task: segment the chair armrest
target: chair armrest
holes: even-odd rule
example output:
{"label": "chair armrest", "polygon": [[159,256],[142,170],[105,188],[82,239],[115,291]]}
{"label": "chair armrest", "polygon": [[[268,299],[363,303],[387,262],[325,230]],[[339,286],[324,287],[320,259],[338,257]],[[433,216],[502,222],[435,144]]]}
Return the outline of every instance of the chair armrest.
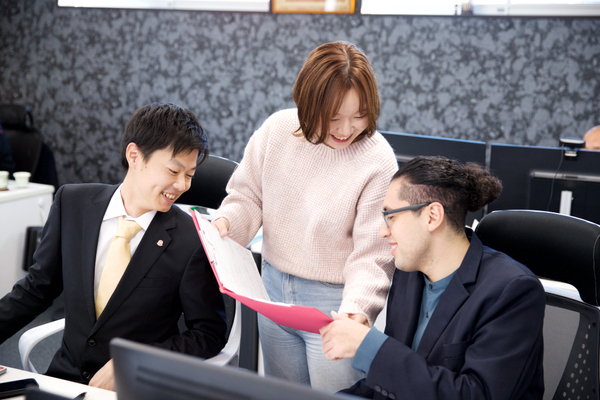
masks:
{"label": "chair armrest", "polygon": [[37,371],[29,359],[29,356],[34,346],[44,339],[64,329],[65,323],[64,317],[61,319],[32,328],[27,331],[20,337],[18,347],[23,367],[24,370],[37,373]]}
{"label": "chair armrest", "polygon": [[567,283],[561,282],[545,279],[540,278],[540,282],[541,282],[544,288],[545,292],[565,297],[582,302],[583,302],[578,291],[574,286]]}

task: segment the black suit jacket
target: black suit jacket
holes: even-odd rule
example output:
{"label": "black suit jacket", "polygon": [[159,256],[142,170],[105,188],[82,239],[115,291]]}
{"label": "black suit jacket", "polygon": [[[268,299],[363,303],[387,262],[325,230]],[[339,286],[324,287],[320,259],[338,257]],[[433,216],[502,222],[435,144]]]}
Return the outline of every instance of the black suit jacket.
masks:
{"label": "black suit jacket", "polygon": [[541,399],[543,395],[543,340],[542,333],[545,304],[545,294],[540,282],[528,269],[504,254],[483,246],[474,233],[467,254],[437,305],[416,352],[411,348],[418,321],[424,282],[422,273],[395,271],[389,297],[385,332],[389,337],[380,348],[371,365],[367,377],[345,392],[369,398],[382,399],[499,399]]}
{"label": "black suit jacket", "polygon": [[[111,197],[117,187],[97,184],[64,185],[57,193],[42,235],[41,243],[34,256],[34,264],[25,278],[17,283],[11,292],[0,300],[0,342],[5,340],[50,306],[55,298],[64,290],[65,306],[65,329],[61,348],[56,354],[48,370],[49,375],[85,383],[109,360],[109,341],[116,336],[206,358],[216,355],[224,346],[226,328],[224,306],[219,289],[191,218],[177,207],[173,207],[166,213],[157,212],[131,260],[120,282],[100,317],[96,320],[94,306],[94,277],[97,242],[102,219]],[[180,334],[177,323],[183,311],[188,330]]]}

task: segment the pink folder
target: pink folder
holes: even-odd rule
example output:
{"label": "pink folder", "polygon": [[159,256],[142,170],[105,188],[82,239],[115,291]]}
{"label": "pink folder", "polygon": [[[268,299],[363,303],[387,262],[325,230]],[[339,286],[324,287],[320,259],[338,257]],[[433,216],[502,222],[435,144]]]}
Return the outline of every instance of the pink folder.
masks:
{"label": "pink folder", "polygon": [[222,238],[216,228],[197,211],[192,209],[191,213],[205,251],[221,291],[277,323],[291,328],[319,334],[319,329],[331,322],[331,318],[316,308],[312,307],[271,302],[259,274],[251,252],[228,237]]}

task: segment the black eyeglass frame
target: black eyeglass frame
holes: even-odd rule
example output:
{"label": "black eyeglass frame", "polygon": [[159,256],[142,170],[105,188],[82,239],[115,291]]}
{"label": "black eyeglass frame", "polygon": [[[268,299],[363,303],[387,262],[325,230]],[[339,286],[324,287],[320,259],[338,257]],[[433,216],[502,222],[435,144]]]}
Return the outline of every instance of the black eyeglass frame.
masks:
{"label": "black eyeglass frame", "polygon": [[389,228],[389,222],[387,218],[388,215],[410,210],[417,210],[433,203],[434,202],[424,202],[426,203],[421,203],[408,206],[396,209],[385,211],[382,212],[384,221],[385,221],[387,228]]}

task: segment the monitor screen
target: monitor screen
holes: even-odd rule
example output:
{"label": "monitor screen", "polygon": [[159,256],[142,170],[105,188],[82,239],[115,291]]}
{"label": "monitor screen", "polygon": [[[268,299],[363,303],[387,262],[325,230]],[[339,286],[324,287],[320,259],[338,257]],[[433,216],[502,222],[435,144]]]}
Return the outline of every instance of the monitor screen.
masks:
{"label": "monitor screen", "polygon": [[[482,142],[418,135],[403,133],[385,132],[380,132],[388,142],[394,150],[399,166],[418,156],[441,156],[456,160],[462,163],[471,162],[475,162],[484,166],[486,165],[486,143]],[[466,220],[467,226],[472,226],[474,219],[480,220],[483,216],[483,209],[473,213],[468,213]]]}
{"label": "monitor screen", "polygon": [[472,162],[476,162],[485,166],[486,158],[486,143],[484,142],[454,139],[431,136],[426,136],[403,133],[385,132],[380,132],[388,142],[394,150],[399,166],[418,156],[442,156],[460,161],[461,163]]}
{"label": "monitor screen", "polygon": [[253,372],[228,366],[222,367],[206,363],[200,358],[122,339],[116,338],[110,342],[111,354],[114,361],[114,370],[116,390],[119,399],[136,400],[209,400],[281,400],[330,400],[357,399],[353,396],[327,393],[312,389],[308,386],[293,383],[278,379],[260,376]]}
{"label": "monitor screen", "polygon": [[598,151],[579,150],[575,159],[565,158],[563,148],[491,144],[490,171],[502,180],[503,190],[500,198],[488,206],[488,211],[508,209],[530,209],[565,213],[600,224],[600,155]]}

